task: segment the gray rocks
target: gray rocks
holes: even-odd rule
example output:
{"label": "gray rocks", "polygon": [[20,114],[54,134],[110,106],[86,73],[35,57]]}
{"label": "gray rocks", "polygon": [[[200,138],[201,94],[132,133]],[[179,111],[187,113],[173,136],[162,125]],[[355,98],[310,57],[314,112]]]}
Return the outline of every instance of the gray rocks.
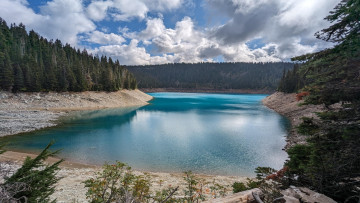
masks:
{"label": "gray rocks", "polygon": [[337,203],[334,200],[324,195],[313,191],[307,188],[301,187],[289,186],[291,187],[281,192],[284,196],[284,200],[285,199],[287,203]]}

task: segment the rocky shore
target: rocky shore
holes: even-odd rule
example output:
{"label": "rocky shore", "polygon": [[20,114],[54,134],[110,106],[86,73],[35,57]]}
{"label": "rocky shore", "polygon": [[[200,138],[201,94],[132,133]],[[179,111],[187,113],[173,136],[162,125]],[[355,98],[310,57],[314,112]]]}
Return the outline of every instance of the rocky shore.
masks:
{"label": "rocky shore", "polygon": [[32,131],[39,129],[56,125],[60,116],[64,116],[67,112],[78,110],[84,110],[110,108],[120,107],[139,106],[146,105],[148,101],[152,99],[152,97],[138,90],[122,90],[115,92],[86,92],[72,93],[68,92],[60,93],[55,92],[43,93],[18,93],[0,92],[0,137],[10,135]]}
{"label": "rocky shore", "polygon": [[295,93],[288,94],[280,92],[277,92],[267,97],[262,101],[264,105],[282,115],[288,118],[291,122],[291,129],[288,137],[287,138],[287,143],[285,147],[285,150],[297,144],[302,144],[306,143],[306,137],[297,133],[296,128],[302,121],[301,118],[304,117],[317,118],[317,115],[313,112],[320,112],[325,110],[325,107],[322,105],[304,105],[300,106],[302,101],[297,101]]}

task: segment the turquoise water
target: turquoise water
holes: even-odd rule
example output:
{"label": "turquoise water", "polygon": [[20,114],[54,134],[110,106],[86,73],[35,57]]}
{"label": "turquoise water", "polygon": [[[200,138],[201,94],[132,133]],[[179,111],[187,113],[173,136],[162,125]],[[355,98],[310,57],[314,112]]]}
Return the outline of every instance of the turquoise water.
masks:
{"label": "turquoise water", "polygon": [[6,138],[11,143],[9,147],[15,149],[25,151],[39,151],[51,140],[55,140],[54,149],[62,149],[60,156],[75,161],[94,164],[102,164],[106,161],[111,163],[117,160],[127,163],[136,169],[167,172],[182,172],[188,170],[200,173],[224,175],[253,175],[254,168],[258,166],[268,166],[280,169],[288,155],[282,149],[285,145],[285,138],[287,134],[288,120],[263,106],[260,101],[267,95],[229,94],[168,93],[151,93],[154,98],[149,105],[138,108],[109,109],[77,113],[64,120],[64,124],[58,127]]}

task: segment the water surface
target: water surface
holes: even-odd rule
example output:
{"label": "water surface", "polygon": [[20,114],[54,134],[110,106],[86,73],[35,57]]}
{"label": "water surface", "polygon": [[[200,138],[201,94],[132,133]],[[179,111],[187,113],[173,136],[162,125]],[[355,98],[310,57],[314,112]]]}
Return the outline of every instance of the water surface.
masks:
{"label": "water surface", "polygon": [[287,133],[288,121],[283,117],[263,106],[260,101],[267,95],[231,94],[168,93],[151,93],[154,98],[149,105],[138,108],[131,108],[109,109],[77,113],[69,117],[61,126],[22,135],[12,136],[5,138],[11,143],[9,148],[25,151],[39,151],[51,140],[55,140],[54,149],[62,149],[60,156],[75,161],[94,164],[102,164],[106,161],[111,163],[117,160],[127,163],[136,169],[167,172],[182,172],[188,170],[200,173],[226,175],[241,175],[252,176],[254,169],[258,166],[268,166],[278,169],[282,166],[287,155],[282,149],[285,144],[285,137]]}

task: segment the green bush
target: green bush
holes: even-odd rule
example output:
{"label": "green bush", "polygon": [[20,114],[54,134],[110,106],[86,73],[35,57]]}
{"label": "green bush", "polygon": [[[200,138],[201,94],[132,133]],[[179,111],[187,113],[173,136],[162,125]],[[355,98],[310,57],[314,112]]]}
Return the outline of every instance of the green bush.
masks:
{"label": "green bush", "polygon": [[[54,193],[55,189],[55,185],[60,178],[56,176],[57,172],[59,169],[59,164],[64,160],[60,160],[53,164],[48,165],[43,162],[49,157],[54,155],[58,153],[58,151],[52,152],[48,149],[53,145],[53,141],[46,146],[46,147],[37,157],[33,159],[29,157],[26,158],[22,165],[14,174],[9,177],[5,176],[6,177],[2,177],[6,180],[3,184],[0,184],[0,190],[7,190],[8,194],[12,194],[11,195],[8,200],[3,200],[6,202],[12,202],[15,200],[22,202],[50,202],[50,196]],[[2,149],[3,146],[0,146],[0,153],[5,152]],[[56,200],[53,200],[54,203]]]}
{"label": "green bush", "polygon": [[233,190],[233,193],[236,193],[248,190],[248,188],[244,183],[240,182],[234,182],[232,186]]}

